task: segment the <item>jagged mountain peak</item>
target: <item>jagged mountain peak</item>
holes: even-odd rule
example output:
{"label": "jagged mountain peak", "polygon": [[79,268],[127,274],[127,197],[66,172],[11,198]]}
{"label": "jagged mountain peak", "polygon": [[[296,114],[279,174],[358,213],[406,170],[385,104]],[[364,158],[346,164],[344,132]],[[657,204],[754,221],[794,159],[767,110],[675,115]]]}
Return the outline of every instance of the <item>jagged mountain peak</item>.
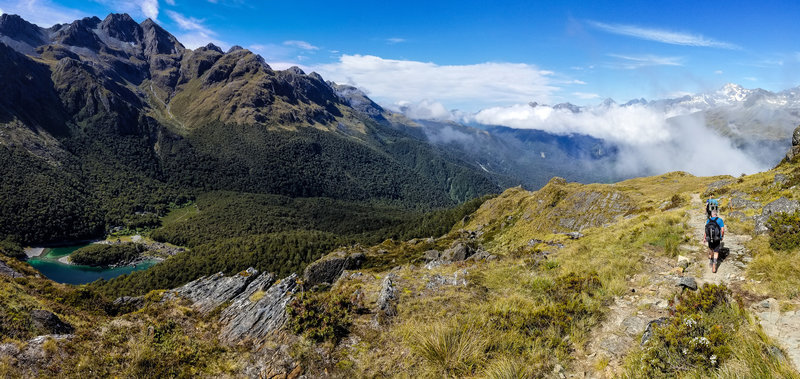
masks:
{"label": "jagged mountain peak", "polygon": [[111,13],[101,22],[99,29],[109,36],[124,42],[135,43],[141,42],[143,38],[143,30],[141,26],[126,13],[118,14]]}
{"label": "jagged mountain peak", "polygon": [[144,32],[144,46],[145,54],[149,56],[157,54],[164,54],[169,55],[182,53],[185,49],[184,45],[179,42],[176,37],[171,34],[151,19],[147,18],[140,25]]}
{"label": "jagged mountain peak", "polygon": [[47,37],[43,29],[33,24],[28,22],[18,15],[12,14],[2,14],[0,17],[0,41],[4,42],[18,50],[31,50],[46,43]]}

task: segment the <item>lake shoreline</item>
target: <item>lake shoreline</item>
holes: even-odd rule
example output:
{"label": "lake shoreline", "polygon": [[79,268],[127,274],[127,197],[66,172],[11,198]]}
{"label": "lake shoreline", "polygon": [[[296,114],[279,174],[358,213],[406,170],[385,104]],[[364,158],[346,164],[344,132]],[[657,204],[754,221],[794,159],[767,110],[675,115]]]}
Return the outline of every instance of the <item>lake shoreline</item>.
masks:
{"label": "lake shoreline", "polygon": [[24,252],[28,259],[41,256],[45,251],[46,247],[30,247],[24,249]]}

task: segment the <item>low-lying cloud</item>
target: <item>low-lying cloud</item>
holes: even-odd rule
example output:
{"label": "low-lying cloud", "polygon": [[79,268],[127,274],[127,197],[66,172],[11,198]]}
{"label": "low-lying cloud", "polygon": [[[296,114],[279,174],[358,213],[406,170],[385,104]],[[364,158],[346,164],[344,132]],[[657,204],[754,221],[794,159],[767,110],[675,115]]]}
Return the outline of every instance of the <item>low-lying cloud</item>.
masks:
{"label": "low-lying cloud", "polygon": [[575,113],[567,109],[523,104],[511,106],[490,108],[463,118],[462,121],[487,125],[497,125],[521,129],[536,129],[559,135],[580,134],[592,136],[612,143],[618,147],[618,154],[614,162],[616,174],[625,177],[658,174],[671,171],[686,171],[696,175],[708,175],[754,173],[768,169],[776,162],[763,158],[775,156],[775,152],[760,151],[758,146],[736,147],[733,141],[716,133],[708,128],[701,113],[691,114],[689,110],[673,110],[668,112],[641,105],[621,106],[614,104],[598,106]]}

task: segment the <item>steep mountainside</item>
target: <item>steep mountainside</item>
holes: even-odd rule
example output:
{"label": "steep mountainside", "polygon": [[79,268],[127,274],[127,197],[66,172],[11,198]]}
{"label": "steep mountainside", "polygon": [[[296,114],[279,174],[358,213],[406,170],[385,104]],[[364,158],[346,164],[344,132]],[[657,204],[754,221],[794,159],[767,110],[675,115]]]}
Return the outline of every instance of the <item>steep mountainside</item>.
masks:
{"label": "steep mountainside", "polygon": [[[26,243],[88,237],[113,226],[144,227],[153,220],[148,214],[162,214],[169,207],[208,190],[222,190],[380,202],[408,208],[427,209],[448,206],[497,190],[503,177],[481,171],[477,165],[429,145],[409,127],[397,126],[410,121],[388,113],[364,97],[359,99],[353,90],[327,82],[315,73],[307,74],[296,68],[283,71],[272,70],[260,56],[237,46],[225,52],[213,45],[191,50],[150,19],[138,24],[126,14],[111,14],[103,20],[93,17],[45,29],[29,23],[16,15],[0,15],[0,79],[5,85],[0,97],[0,152],[9,164],[2,174],[2,197],[9,200],[0,203],[0,239],[9,236]],[[47,224],[60,225],[53,230],[41,227]]]}

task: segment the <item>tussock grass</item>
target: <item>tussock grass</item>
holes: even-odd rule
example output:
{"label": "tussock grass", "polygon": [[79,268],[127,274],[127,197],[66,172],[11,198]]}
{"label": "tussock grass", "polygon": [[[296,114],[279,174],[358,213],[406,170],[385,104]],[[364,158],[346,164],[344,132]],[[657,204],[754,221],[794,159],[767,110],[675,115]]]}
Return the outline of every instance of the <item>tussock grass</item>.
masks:
{"label": "tussock grass", "polygon": [[427,368],[432,375],[448,377],[457,377],[474,372],[476,367],[480,364],[483,357],[484,346],[487,341],[481,334],[481,330],[468,321],[453,320],[455,321],[437,322],[431,325],[422,327],[412,335],[412,351],[421,356],[427,364]]}
{"label": "tussock grass", "polygon": [[759,293],[783,299],[797,299],[800,294],[800,251],[778,252],[770,247],[769,236],[761,235],[754,238],[746,244],[746,248],[752,252],[753,259],[747,266],[746,275],[750,278],[754,279],[758,282],[752,284],[754,290]]}

